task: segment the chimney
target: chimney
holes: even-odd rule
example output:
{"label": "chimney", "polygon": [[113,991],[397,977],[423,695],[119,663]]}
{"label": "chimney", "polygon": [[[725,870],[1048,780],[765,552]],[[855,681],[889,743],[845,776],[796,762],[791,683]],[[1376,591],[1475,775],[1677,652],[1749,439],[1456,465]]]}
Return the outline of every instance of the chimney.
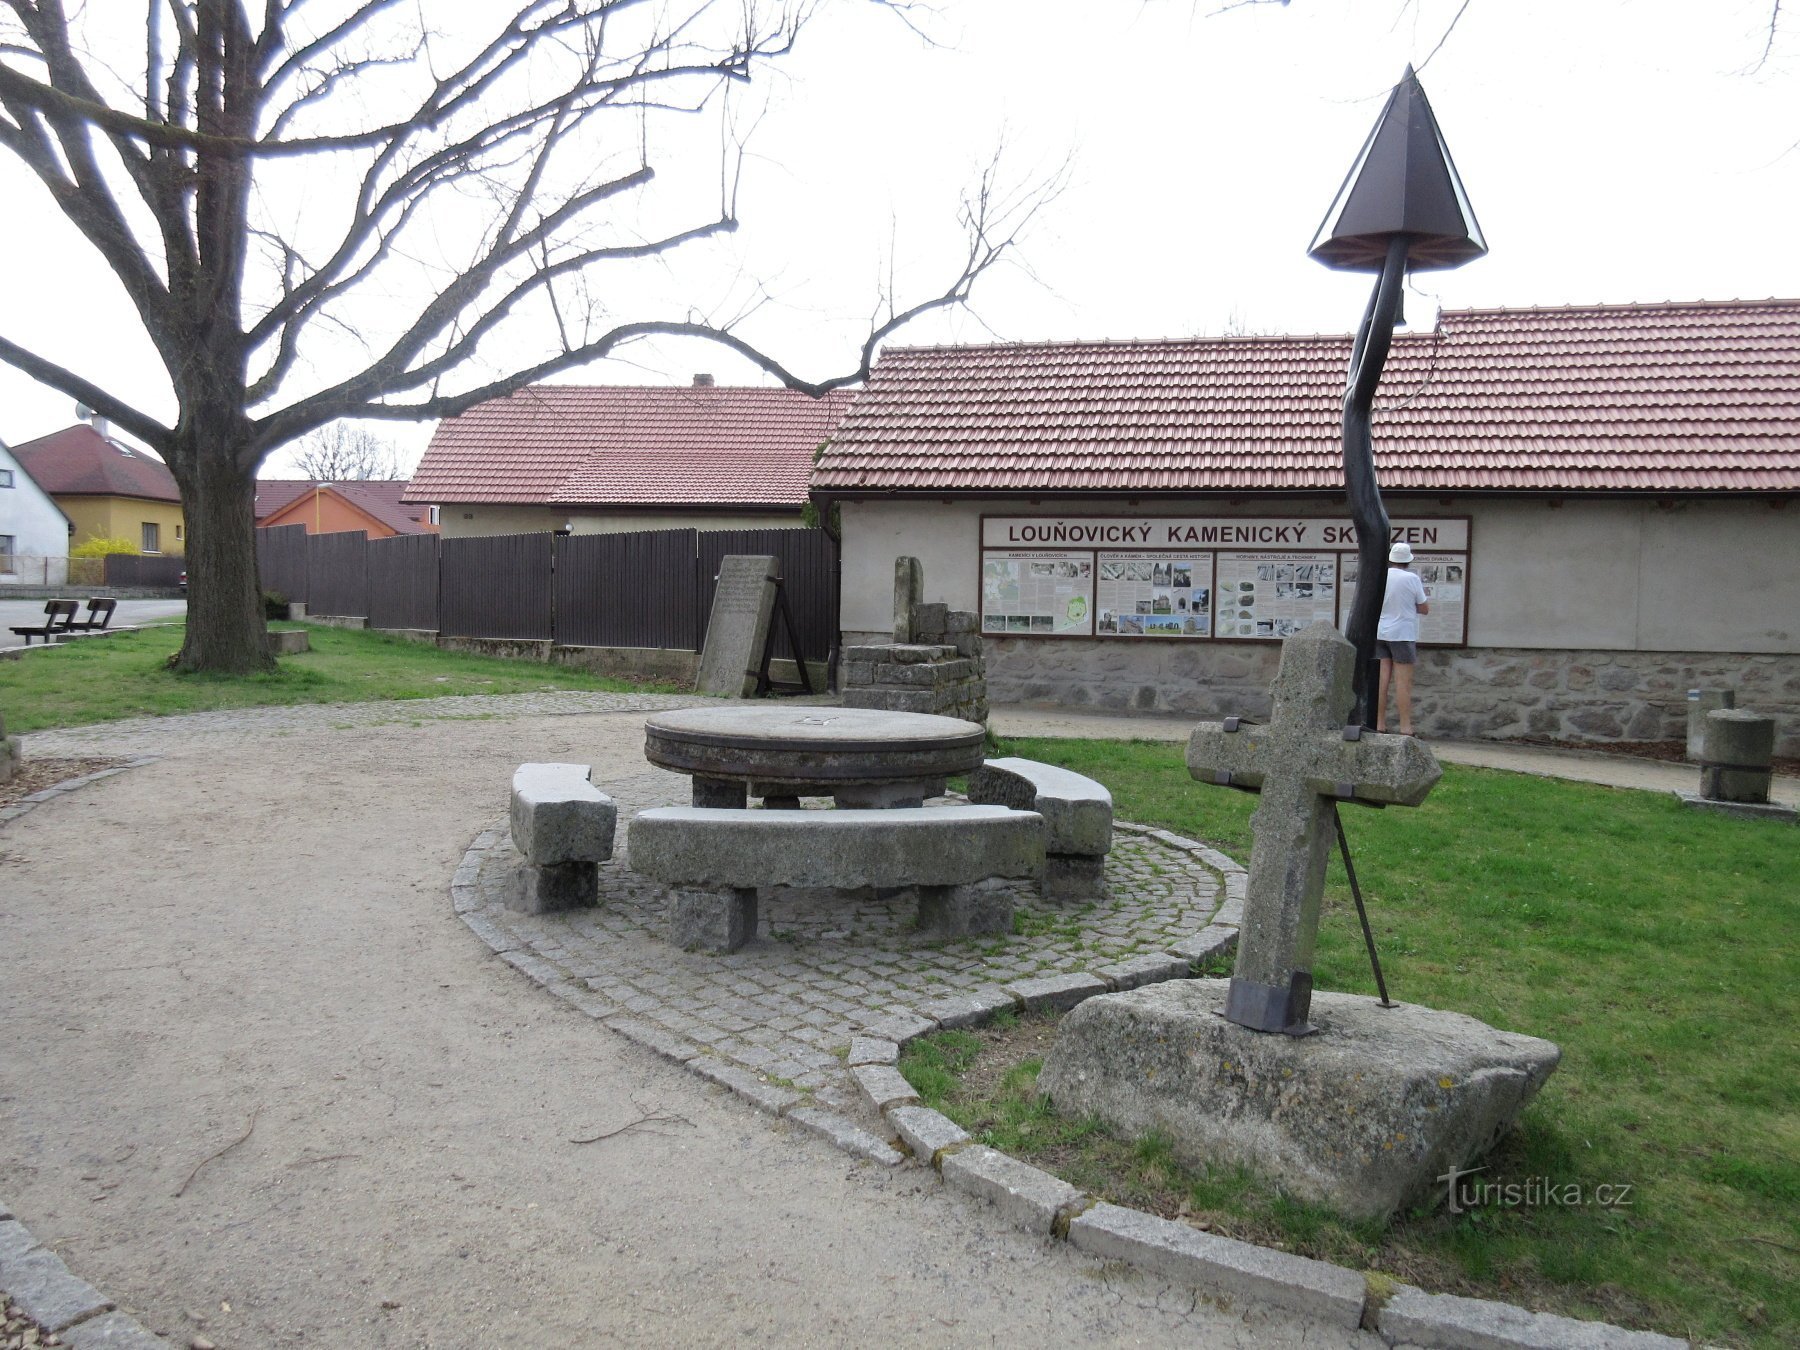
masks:
{"label": "chimney", "polygon": [[703,388],[715,387],[715,377],[709,373],[696,373],[693,377],[692,383],[694,387]]}

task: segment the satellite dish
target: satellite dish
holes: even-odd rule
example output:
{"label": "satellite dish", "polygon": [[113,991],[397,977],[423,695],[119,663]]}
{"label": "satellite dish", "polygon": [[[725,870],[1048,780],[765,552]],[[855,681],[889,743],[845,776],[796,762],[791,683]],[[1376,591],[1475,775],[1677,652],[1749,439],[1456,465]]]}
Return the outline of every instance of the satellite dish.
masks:
{"label": "satellite dish", "polygon": [[79,420],[84,423],[91,423],[96,416],[95,411],[83,403],[77,401],[76,414]]}

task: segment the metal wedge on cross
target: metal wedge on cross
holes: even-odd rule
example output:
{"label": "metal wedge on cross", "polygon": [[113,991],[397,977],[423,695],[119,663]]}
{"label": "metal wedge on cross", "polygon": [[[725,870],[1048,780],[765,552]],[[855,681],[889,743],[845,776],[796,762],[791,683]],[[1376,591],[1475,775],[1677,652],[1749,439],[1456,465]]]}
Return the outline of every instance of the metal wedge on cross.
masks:
{"label": "metal wedge on cross", "polygon": [[1254,1030],[1306,1035],[1313,987],[1312,971],[1326,866],[1333,838],[1342,836],[1333,819],[1339,801],[1377,806],[1421,804],[1442,775],[1434,754],[1417,738],[1365,731],[1350,721],[1355,648],[1328,624],[1317,623],[1285,641],[1273,692],[1273,714],[1268,725],[1249,725],[1236,718],[1199,724],[1191,734],[1185,762],[1197,781],[1258,793],[1260,800],[1252,821],[1253,844],[1237,958],[1225,1011],[1227,1019]]}

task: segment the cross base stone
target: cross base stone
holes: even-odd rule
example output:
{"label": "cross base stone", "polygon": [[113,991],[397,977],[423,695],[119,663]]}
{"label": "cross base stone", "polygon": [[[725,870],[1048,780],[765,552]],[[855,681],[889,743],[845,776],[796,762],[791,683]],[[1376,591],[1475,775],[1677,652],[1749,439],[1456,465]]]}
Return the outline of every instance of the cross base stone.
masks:
{"label": "cross base stone", "polygon": [[676,888],[671,891],[668,910],[669,943],[679,949],[704,951],[713,954],[727,954],[743,947],[755,936],[758,923],[758,902],[756,888],[726,888],[715,890]]}
{"label": "cross base stone", "polygon": [[1384,1010],[1373,998],[1325,992],[1313,994],[1312,1013],[1318,1034],[1300,1038],[1254,1032],[1224,1019],[1225,980],[1178,980],[1088,999],[1064,1018],[1037,1085],[1066,1117],[1094,1114],[1129,1136],[1158,1130],[1171,1140],[1175,1156],[1191,1166],[1242,1165],[1275,1181],[1291,1194],[1353,1218],[1383,1218],[1404,1207],[1443,1200],[1446,1173],[1467,1168],[1493,1147],[1561,1060],[1558,1046],[1537,1038],[1499,1031],[1467,1016],[1405,1004]]}
{"label": "cross base stone", "polygon": [[522,864],[516,871],[507,903],[509,908],[531,914],[540,914],[593,906],[598,903],[597,864],[590,862],[569,862],[542,865]]}

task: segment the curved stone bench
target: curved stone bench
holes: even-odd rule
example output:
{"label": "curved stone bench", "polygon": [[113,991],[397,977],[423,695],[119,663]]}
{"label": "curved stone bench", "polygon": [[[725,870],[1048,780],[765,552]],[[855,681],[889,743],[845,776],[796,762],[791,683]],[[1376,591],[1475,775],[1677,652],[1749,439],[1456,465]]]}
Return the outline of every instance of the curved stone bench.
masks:
{"label": "curved stone bench", "polygon": [[1046,823],[1046,865],[1041,889],[1046,898],[1061,900],[1092,898],[1103,885],[1104,858],[1110,849],[1114,805],[1107,787],[1073,771],[1023,758],[1009,757],[988,760],[969,776],[967,796],[972,803],[1001,805],[1042,815]]}
{"label": "curved stone bench", "polygon": [[744,945],[756,933],[758,889],[772,887],[852,889],[917,887],[919,894],[919,925],[925,932],[944,937],[1011,930],[1012,902],[1006,892],[980,884],[994,880],[1038,877],[1044,865],[1044,820],[1040,815],[987,805],[920,808],[811,811],[677,807],[646,810],[631,821],[628,833],[631,868],[672,888],[668,939],[677,947],[727,953]]}
{"label": "curved stone bench", "polygon": [[612,857],[617,812],[615,802],[590,784],[591,765],[556,763],[529,763],[520,765],[513,776],[510,805],[510,826],[513,843],[528,865],[520,869],[518,883],[508,900],[509,907],[532,913],[542,913],[597,903],[597,864]]}

